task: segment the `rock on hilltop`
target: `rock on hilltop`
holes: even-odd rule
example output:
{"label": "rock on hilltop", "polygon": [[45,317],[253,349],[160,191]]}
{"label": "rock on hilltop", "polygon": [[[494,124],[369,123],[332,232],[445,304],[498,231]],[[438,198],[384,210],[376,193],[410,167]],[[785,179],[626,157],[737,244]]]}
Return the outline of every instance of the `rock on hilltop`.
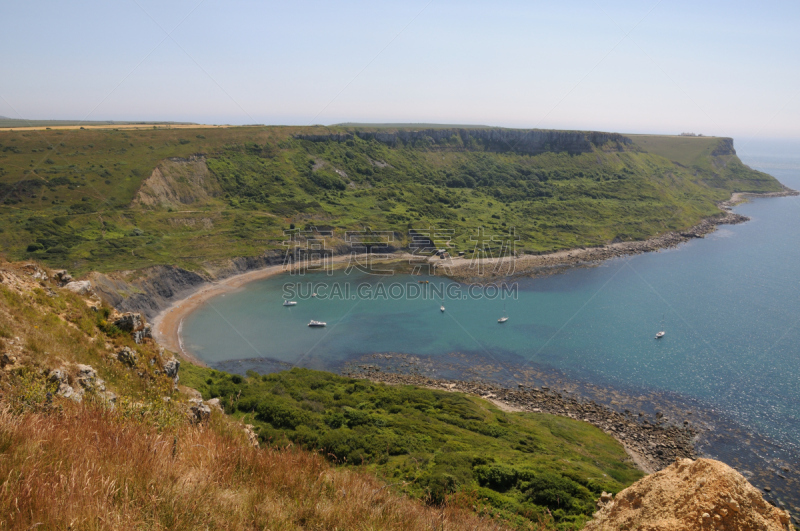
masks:
{"label": "rock on hilltop", "polygon": [[721,462],[709,459],[680,459],[674,464],[658,472],[645,477],[613,497],[606,495],[598,502],[600,509],[586,526],[583,531],[600,531],[626,529],[645,531],[686,531],[709,530],[750,531],[783,531],[792,530],[789,513],[772,506],[763,499],[760,492],[735,470]]}

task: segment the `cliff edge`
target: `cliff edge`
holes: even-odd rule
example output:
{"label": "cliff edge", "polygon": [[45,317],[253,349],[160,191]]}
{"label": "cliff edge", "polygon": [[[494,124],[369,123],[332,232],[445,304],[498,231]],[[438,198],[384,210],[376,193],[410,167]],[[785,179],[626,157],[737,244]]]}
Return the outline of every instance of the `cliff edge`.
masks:
{"label": "cliff edge", "polygon": [[601,531],[627,529],[645,531],[688,531],[705,530],[768,531],[784,531],[792,529],[789,513],[767,503],[759,491],[734,469],[721,462],[709,459],[681,459],[669,467],[641,479],[614,497],[605,494],[598,503],[600,509],[585,527],[583,531]]}

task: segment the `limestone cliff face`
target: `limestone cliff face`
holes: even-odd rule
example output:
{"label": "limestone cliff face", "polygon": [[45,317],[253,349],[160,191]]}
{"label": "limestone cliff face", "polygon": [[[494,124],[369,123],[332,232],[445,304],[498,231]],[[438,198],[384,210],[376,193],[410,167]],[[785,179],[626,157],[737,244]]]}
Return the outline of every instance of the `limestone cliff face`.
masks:
{"label": "limestone cliff face", "polygon": [[675,531],[723,530],[738,531],[787,531],[792,529],[789,513],[772,506],[765,501],[760,492],[735,470],[721,462],[709,459],[682,459],[670,466],[638,481],[612,498],[604,493],[599,502],[600,509],[585,527],[584,531],[626,530]]}
{"label": "limestone cliff face", "polygon": [[619,150],[632,143],[631,139],[618,133],[544,130],[524,130],[493,128],[484,129],[432,129],[415,131],[407,130],[400,130],[388,132],[374,131],[356,131],[352,134],[347,133],[324,135],[296,135],[296,138],[316,142],[332,141],[341,142],[352,139],[354,135],[364,140],[374,140],[392,146],[408,145],[436,149],[462,149],[478,151],[513,152],[532,154],[551,152],[583,153],[590,152],[596,147]]}
{"label": "limestone cliff face", "polygon": [[148,178],[144,180],[133,201],[134,205],[169,207],[203,202],[222,193],[221,187],[214,176],[208,169],[204,155],[194,155],[187,159],[177,158],[166,159],[159,164]]}

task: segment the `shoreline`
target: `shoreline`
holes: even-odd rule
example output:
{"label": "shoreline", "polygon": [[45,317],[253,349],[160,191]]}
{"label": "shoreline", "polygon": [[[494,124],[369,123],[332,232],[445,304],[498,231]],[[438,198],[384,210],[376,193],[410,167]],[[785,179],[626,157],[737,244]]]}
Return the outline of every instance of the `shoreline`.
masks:
{"label": "shoreline", "polygon": [[[715,230],[718,225],[744,223],[750,219],[731,211],[732,207],[745,202],[747,198],[764,198],[800,195],[797,191],[787,188],[783,191],[763,194],[734,192],[730,199],[719,204],[724,214],[702,220],[699,224],[684,231],[667,233],[642,241],[618,242],[599,247],[569,249],[540,255],[524,255],[520,257],[509,257],[495,260],[489,259],[474,260],[461,257],[441,260],[430,260],[436,270],[452,270],[447,276],[456,281],[466,283],[483,283],[511,276],[545,276],[577,267],[587,267],[609,259],[672,248],[696,238],[701,238]],[[182,342],[181,332],[184,319],[212,297],[235,291],[250,282],[262,280],[291,269],[279,264],[231,276],[219,281],[206,283],[185,297],[174,301],[151,320],[154,338],[159,344],[195,364],[202,366],[207,365],[187,349]],[[475,274],[476,264],[492,264],[485,269],[504,269],[506,264],[513,269],[510,273]],[[332,256],[331,263],[337,264],[350,260],[351,254]],[[399,253],[390,257],[390,261],[400,261],[412,255]]]}
{"label": "shoreline", "polygon": [[[207,301],[216,296],[236,291],[248,283],[268,278],[281,273],[289,271],[293,268],[280,264],[266,267],[231,276],[218,281],[206,283],[185,297],[178,299],[162,310],[150,322],[152,327],[153,339],[160,345],[168,350],[178,353],[182,357],[194,364],[206,367],[205,363],[184,347],[181,331],[185,317],[200,307]],[[335,264],[344,262],[351,259],[351,255],[347,254],[332,257],[331,261]],[[358,254],[356,258],[363,256]]]}

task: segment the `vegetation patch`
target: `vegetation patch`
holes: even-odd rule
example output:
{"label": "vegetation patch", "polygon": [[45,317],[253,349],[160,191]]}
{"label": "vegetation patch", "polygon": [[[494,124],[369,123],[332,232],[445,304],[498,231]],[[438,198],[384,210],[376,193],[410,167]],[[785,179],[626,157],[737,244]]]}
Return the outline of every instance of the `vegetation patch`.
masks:
{"label": "vegetation patch", "polygon": [[[513,228],[517,251],[535,253],[628,240],[641,240],[672,230],[683,230],[720,211],[715,204],[736,191],[773,192],[782,190],[775,178],[742,165],[726,139],[631,135],[634,143],[594,147],[588,152],[547,151],[532,155],[473,142],[464,144],[457,135],[390,145],[373,138],[344,137],[315,141],[296,138],[298,134],[352,133],[350,128],[238,127],[213,129],[99,130],[0,132],[0,244],[11,259],[35,259],[79,273],[90,270],[110,271],[165,264],[197,269],[197,264],[285,249],[285,231],[293,225],[306,229],[321,225],[332,227],[342,236],[345,231],[369,229],[394,232],[396,248],[408,244],[409,230],[436,227],[452,230],[452,251],[473,252],[478,231],[494,236],[507,235]],[[177,221],[193,216],[215,219],[213,224],[196,224],[193,231]],[[169,180],[149,179],[157,168],[169,166],[172,176]]]}
{"label": "vegetation patch", "polygon": [[451,495],[474,496],[480,501],[480,513],[501,517],[514,526],[525,526],[552,518],[559,529],[579,529],[596,509],[594,503],[603,491],[617,492],[643,476],[627,460],[624,450],[614,439],[587,423],[545,414],[503,412],[485,400],[462,394],[405,386],[390,386],[297,367],[290,371],[262,376],[252,371],[245,377],[190,365],[183,374],[184,382],[201,391],[205,399],[219,398],[227,413],[254,425],[261,440],[275,448],[293,444],[318,453],[337,463],[367,467],[408,493],[432,504],[441,504]]}

